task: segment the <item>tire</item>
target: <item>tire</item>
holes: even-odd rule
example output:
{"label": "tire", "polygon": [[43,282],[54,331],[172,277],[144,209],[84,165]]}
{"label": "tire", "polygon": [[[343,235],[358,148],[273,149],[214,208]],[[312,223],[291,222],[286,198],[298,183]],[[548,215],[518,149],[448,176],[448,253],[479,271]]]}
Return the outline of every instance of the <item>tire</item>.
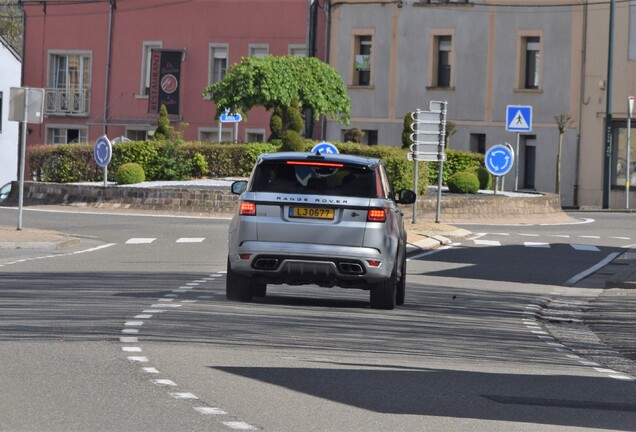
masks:
{"label": "tire", "polygon": [[396,305],[403,305],[405,301],[406,281],[406,259],[404,258],[401,265],[401,275],[397,282],[396,287]]}
{"label": "tire", "polygon": [[396,304],[397,278],[396,271],[394,270],[390,278],[383,282],[373,286],[370,291],[370,303],[372,308],[376,309],[391,310],[395,308]]}
{"label": "tire", "polygon": [[226,298],[232,301],[251,302],[253,298],[252,288],[249,279],[234,272],[231,268],[230,262],[228,257],[227,267],[226,288]]}
{"label": "tire", "polygon": [[266,297],[267,288],[267,284],[258,282],[250,282],[252,294],[255,297]]}

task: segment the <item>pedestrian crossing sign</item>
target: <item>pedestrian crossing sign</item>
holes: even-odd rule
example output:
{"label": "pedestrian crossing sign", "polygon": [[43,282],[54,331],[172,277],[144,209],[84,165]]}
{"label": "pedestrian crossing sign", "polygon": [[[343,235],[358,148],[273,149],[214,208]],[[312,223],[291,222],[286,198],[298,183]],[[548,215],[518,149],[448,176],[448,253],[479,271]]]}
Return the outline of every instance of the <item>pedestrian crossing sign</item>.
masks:
{"label": "pedestrian crossing sign", "polygon": [[528,106],[508,105],[506,113],[506,131],[519,132],[530,132],[532,129],[532,106]]}

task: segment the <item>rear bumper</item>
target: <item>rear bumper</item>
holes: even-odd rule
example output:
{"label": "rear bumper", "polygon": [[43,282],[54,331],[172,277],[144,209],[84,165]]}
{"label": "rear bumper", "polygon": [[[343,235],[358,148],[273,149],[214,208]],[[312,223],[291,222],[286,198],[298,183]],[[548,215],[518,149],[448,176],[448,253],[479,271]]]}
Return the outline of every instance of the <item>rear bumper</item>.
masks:
{"label": "rear bumper", "polygon": [[[305,284],[316,284],[324,286],[337,286],[363,288],[368,288],[368,284],[380,283],[390,277],[394,263],[376,249],[371,248],[297,243],[259,242],[244,242],[235,253],[230,253],[230,263],[233,271],[266,283]],[[372,262],[380,263],[372,266]]]}

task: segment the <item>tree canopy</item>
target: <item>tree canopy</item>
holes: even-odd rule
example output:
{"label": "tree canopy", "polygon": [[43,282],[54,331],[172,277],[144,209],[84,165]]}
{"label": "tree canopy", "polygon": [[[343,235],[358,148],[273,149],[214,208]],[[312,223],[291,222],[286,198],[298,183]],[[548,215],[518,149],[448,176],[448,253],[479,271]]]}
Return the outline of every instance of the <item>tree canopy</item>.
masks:
{"label": "tree canopy", "polygon": [[0,0],[0,34],[11,46],[19,55],[22,55],[22,35],[23,31],[22,26],[22,13],[17,0]]}
{"label": "tree canopy", "polygon": [[275,56],[270,55],[263,57],[243,57],[241,62],[231,66],[223,79],[205,89],[202,96],[211,98],[216,105],[216,119],[228,109],[234,113],[241,113],[244,117],[248,111],[256,106],[262,106],[268,109],[289,107],[294,98],[303,109],[311,109],[315,120],[324,115],[330,116],[341,123],[348,124],[351,105],[344,82],[336,70],[329,65],[313,57],[288,56]]}

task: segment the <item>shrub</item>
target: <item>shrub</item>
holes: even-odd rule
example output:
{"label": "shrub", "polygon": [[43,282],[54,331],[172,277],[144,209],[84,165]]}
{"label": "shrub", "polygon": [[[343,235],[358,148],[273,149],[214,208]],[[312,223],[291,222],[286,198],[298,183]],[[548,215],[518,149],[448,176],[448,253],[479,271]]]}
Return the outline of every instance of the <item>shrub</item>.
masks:
{"label": "shrub", "polygon": [[121,185],[134,184],[146,181],[145,180],[145,174],[143,168],[138,163],[124,163],[117,171],[115,177],[117,184]]}
{"label": "shrub", "polygon": [[462,171],[454,174],[448,179],[447,184],[450,192],[457,193],[477,193],[479,189],[479,180],[476,174],[470,171]]}
{"label": "shrub", "polygon": [[365,134],[361,129],[357,127],[352,127],[354,128],[347,129],[344,133],[344,138],[346,142],[359,143],[361,143],[363,138]]}
{"label": "shrub", "polygon": [[[476,168],[483,164],[484,158],[483,154],[447,149],[445,153],[447,158],[443,166],[443,184],[447,184],[448,178],[457,172],[468,170],[472,168]],[[437,184],[439,166],[439,162],[429,162],[429,184]]]}
{"label": "shrub", "polygon": [[411,135],[413,132],[411,126],[414,122],[411,116],[412,112],[407,112],[404,117],[402,137],[402,148],[410,150],[410,146],[414,143],[411,139]]}
{"label": "shrub", "polygon": [[176,181],[189,179],[192,171],[192,160],[187,158],[185,151],[174,141],[166,141],[158,144],[158,155],[151,165],[153,169],[153,176],[148,180],[176,180]]}
{"label": "shrub", "polygon": [[296,99],[292,99],[290,106],[283,112],[287,114],[283,119],[287,126],[287,130],[291,130],[301,134],[304,129],[304,121],[301,113],[301,109]]}
{"label": "shrub", "polygon": [[490,172],[483,166],[479,166],[470,170],[472,172],[476,175],[479,181],[479,188],[483,190],[492,188],[493,178]]}
{"label": "shrub", "polygon": [[56,146],[47,145],[39,146],[29,149],[28,159],[29,161],[29,169],[33,178],[38,181],[55,182],[64,183],[71,182],[84,181],[88,178],[93,177],[101,177],[102,169],[98,167],[94,161],[92,148],[85,144],[68,144]]}
{"label": "shrub", "polygon": [[201,177],[206,176],[210,173],[208,163],[204,155],[198,152],[195,152],[191,159],[191,177]]}
{"label": "shrub", "polygon": [[282,128],[283,124],[282,121],[282,117],[280,108],[275,108],[271,116],[269,125],[270,127],[271,134],[268,141],[271,142],[274,140],[280,140],[282,135]]}
{"label": "shrub", "polygon": [[298,132],[293,130],[287,130],[284,134],[283,139],[283,143],[280,151],[286,151],[301,152],[305,150],[305,145],[303,140]]}
{"label": "shrub", "polygon": [[109,169],[115,172],[119,166],[129,162],[134,162],[141,165],[148,179],[156,178],[155,171],[157,168],[155,162],[158,157],[158,141],[150,140],[152,141],[143,141],[123,142],[117,143],[113,145],[113,153]]}
{"label": "shrub", "polygon": [[171,139],[174,133],[174,129],[171,125],[166,107],[163,103],[160,108],[159,114],[157,120],[157,127],[154,134],[154,140],[160,140]]}

